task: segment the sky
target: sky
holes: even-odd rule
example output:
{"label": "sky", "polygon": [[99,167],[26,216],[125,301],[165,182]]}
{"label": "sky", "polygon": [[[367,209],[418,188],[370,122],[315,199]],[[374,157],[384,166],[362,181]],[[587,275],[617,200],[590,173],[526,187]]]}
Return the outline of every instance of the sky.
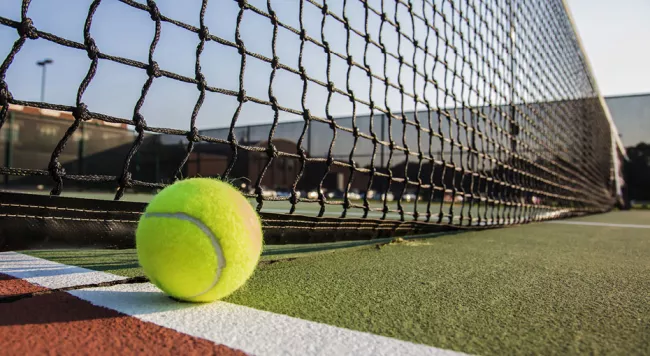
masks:
{"label": "sky", "polygon": [[[650,46],[646,45],[650,32],[650,2],[646,0],[568,0],[571,10],[603,95],[650,92]],[[47,73],[46,102],[74,106],[77,90],[89,67],[90,61],[84,52],[39,39],[26,42],[7,73],[7,81],[14,98],[38,102],[40,97],[41,71],[34,63],[46,57],[54,60]],[[104,0],[93,18],[91,33],[102,52],[147,63],[148,51],[154,32],[154,23],[147,13],[117,2]],[[145,71],[101,59],[97,73],[83,97],[90,110],[129,119],[147,77]],[[198,97],[197,86],[165,78],[157,78],[147,96],[142,111],[149,125],[187,130],[190,116]],[[28,13],[37,28],[83,44],[83,28],[90,0],[47,1],[33,0]],[[194,79],[197,35],[163,22],[161,37],[155,52],[155,58],[161,68]],[[201,55],[202,71],[209,85],[232,91],[238,91],[241,56],[235,49],[209,42]],[[199,128],[224,127],[229,125],[238,105],[236,97],[209,92],[196,120]],[[241,37],[249,50],[271,57],[273,28],[270,21],[247,11],[241,25]],[[210,1],[205,18],[211,34],[235,42],[235,29],[238,7],[236,1]],[[348,65],[339,58],[332,58],[331,81],[345,92],[348,84],[358,97],[369,102],[368,79],[363,71],[353,67],[347,82]],[[281,105],[301,111],[302,82],[299,76],[278,70],[274,79],[273,90]],[[267,100],[271,66],[267,63],[248,57],[244,79],[246,94]],[[364,40],[353,37],[350,48],[345,47],[346,32],[342,24],[329,20],[324,31],[333,50],[345,54],[348,50],[358,62],[363,63]],[[179,21],[198,27],[199,1],[181,1],[158,0],[160,11]],[[462,82],[439,66],[434,70],[430,61],[421,66],[433,71],[435,78],[472,105],[482,105],[486,102],[473,93],[464,91]],[[287,31],[279,31],[276,55],[289,67],[298,68],[299,37]],[[321,48],[306,44],[303,64],[311,76],[326,83],[326,59]],[[238,124],[270,123],[275,113],[269,106],[249,102],[243,105]],[[397,110],[413,108],[412,100],[404,100],[397,89],[389,88],[387,96],[377,85],[371,99]],[[292,0],[276,0],[271,2],[281,21],[299,29],[297,8]],[[307,105],[313,114],[325,117],[327,89],[310,84]],[[310,35],[320,38],[321,13],[314,5],[305,5],[304,27]],[[389,58],[386,74],[394,83],[413,83],[411,69],[399,71],[397,60]],[[331,101],[329,115],[346,116],[354,109],[346,97],[335,94]],[[0,25],[0,58],[4,58],[17,38],[16,30]],[[410,59],[414,49],[405,40],[398,44],[396,36],[385,35],[383,39],[388,48]],[[2,0],[0,4],[0,16],[19,21],[21,0]],[[357,1],[349,1],[348,15],[354,23],[364,24],[363,8]],[[370,48],[368,62],[382,76],[383,56],[377,48]],[[396,13],[388,9],[390,18],[403,20],[409,15],[400,9]],[[279,120],[300,120],[300,116],[281,111]],[[496,69],[494,82],[501,92],[507,92],[498,75],[500,69]],[[452,53],[441,53],[451,66],[459,61]],[[416,91],[427,94],[434,90],[430,85],[425,90],[419,77]],[[326,2],[334,12],[341,13],[339,1]],[[369,20],[370,28],[379,28],[379,19],[376,15]],[[248,0],[254,5],[266,11],[266,1]],[[450,14],[448,1],[443,3],[442,12]],[[467,69],[467,63],[461,63],[457,71]],[[504,97],[492,97],[490,101],[508,100]],[[361,105],[355,109],[360,113],[367,112]],[[423,36],[422,24],[415,31]],[[441,104],[449,104],[450,98],[446,97]],[[521,67],[522,79],[527,69]],[[380,0],[372,0],[374,7]],[[536,20],[522,19],[522,23]]]}
{"label": "sky", "polygon": [[[621,0],[617,1],[591,0],[567,0],[570,7],[585,49],[588,54],[602,93],[607,96],[615,96],[629,94],[650,93],[650,37],[650,22],[648,18],[650,11],[650,0]],[[650,142],[650,95],[633,99],[609,97],[608,104],[623,143],[627,147],[636,145],[641,142]]]}
{"label": "sky", "polygon": [[591,62],[602,93],[607,96],[642,93],[650,92],[650,27],[650,0],[567,0],[585,48]]}

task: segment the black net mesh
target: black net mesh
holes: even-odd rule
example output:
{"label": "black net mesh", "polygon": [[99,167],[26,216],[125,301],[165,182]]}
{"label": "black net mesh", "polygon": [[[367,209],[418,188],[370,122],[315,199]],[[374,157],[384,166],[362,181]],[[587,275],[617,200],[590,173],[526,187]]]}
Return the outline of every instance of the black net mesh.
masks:
{"label": "black net mesh", "polygon": [[[0,26],[18,32],[0,67],[0,126],[2,130],[4,163],[0,169],[7,185],[28,186],[43,184],[54,195],[65,194],[66,189],[110,189],[118,201],[131,191],[154,191],[185,177],[208,176],[231,180],[247,195],[270,227],[275,223],[287,229],[399,229],[400,224],[478,226],[512,224],[610,210],[616,202],[613,131],[605,108],[563,0],[405,0],[203,1],[194,15],[195,23],[174,19],[174,13],[164,13],[154,1],[121,0],[120,11],[147,15],[152,35],[146,62],[102,51],[93,23],[112,2],[95,0],[90,4],[80,40],[70,39],[39,29],[39,22],[30,18],[30,1],[23,1],[19,19],[0,16]],[[24,100],[14,95],[7,77],[30,41],[43,41],[87,54],[87,69],[78,86],[74,105]],[[137,71],[140,93],[128,116],[112,115],[86,102],[87,90],[108,64]],[[193,96],[173,96],[174,101],[191,100],[192,111],[173,118],[175,128],[154,126],[142,106],[157,104],[151,89],[163,84],[193,86]],[[20,115],[12,114],[11,105],[70,112],[70,120],[51,120],[51,142],[35,138],[44,120],[23,125],[20,139],[14,129]],[[170,32],[182,31],[185,41],[174,43],[178,53],[189,44],[193,47],[194,75],[168,70],[162,63],[170,56],[156,50]],[[214,33],[206,26],[210,13],[232,11]],[[96,123],[125,124],[129,129],[119,131]],[[318,218],[333,218],[338,222],[320,225]],[[224,66],[223,76],[209,74]],[[217,115],[209,103],[222,106]],[[290,218],[274,220],[279,214],[289,214]],[[200,126],[197,117],[210,118]]]}

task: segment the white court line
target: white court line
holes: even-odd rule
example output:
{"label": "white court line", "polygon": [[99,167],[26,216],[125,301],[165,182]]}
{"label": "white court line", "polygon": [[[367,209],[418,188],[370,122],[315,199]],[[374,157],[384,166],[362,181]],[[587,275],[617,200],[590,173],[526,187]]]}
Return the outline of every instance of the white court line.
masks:
{"label": "white court line", "polygon": [[87,269],[79,267],[66,265],[35,257],[13,252],[0,252],[0,273],[12,276],[26,281],[30,283],[40,285],[47,288],[53,289],[120,280],[127,279],[125,277]]}
{"label": "white court line", "polygon": [[[182,333],[201,338],[255,355],[441,355],[458,356],[466,354],[358,331],[342,328],[224,302],[216,302],[205,304],[180,303],[172,301],[150,283],[140,283],[83,289],[67,292],[94,305],[105,307]],[[26,279],[47,288],[55,288],[65,284],[61,280],[66,271],[73,273],[66,278],[67,285],[78,276],[85,277],[77,285],[125,278],[110,274],[69,266],[14,252],[0,253],[0,273]],[[62,272],[56,275],[38,272],[42,267]]]}
{"label": "white court line", "polygon": [[550,221],[546,223],[555,224],[580,225],[591,226],[617,227],[632,228],[650,229],[650,225],[626,224],[603,223],[599,222],[595,222],[573,221]]}

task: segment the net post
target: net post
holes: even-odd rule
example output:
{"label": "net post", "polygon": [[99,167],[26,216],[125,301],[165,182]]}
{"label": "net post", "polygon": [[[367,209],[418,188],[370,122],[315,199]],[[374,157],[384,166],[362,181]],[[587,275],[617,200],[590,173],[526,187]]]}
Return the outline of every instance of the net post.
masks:
{"label": "net post", "polygon": [[[156,149],[154,155],[154,176],[157,182],[160,181],[161,176],[160,171],[160,149]],[[157,146],[162,146],[161,141],[159,137],[158,138],[158,142]]]}
{"label": "net post", "polygon": [[508,0],[510,20],[509,42],[510,48],[510,69],[509,67],[511,83],[510,84],[510,108],[511,120],[509,124],[510,128],[509,132],[511,136],[511,149],[513,153],[517,153],[517,144],[516,137],[520,131],[516,123],[515,90],[516,81],[515,74],[516,70],[515,47],[515,32],[516,34],[515,23],[516,13],[513,7],[513,0]]}
{"label": "net post", "polygon": [[[6,133],[5,154],[5,167],[12,167],[13,151],[13,143],[14,117],[14,113],[10,111],[8,113],[8,121],[9,125],[7,125]],[[9,179],[10,175],[8,173],[4,175],[4,183],[5,187],[9,187]]]}
{"label": "net post", "polygon": [[308,125],[307,130],[307,157],[313,157],[312,148],[312,125]]}
{"label": "net post", "polygon": [[84,173],[84,166],[85,144],[85,130],[86,122],[82,121],[79,128],[80,138],[78,145],[78,174],[83,175]]}
{"label": "net post", "polygon": [[387,115],[386,114],[382,114],[379,116],[381,120],[381,139],[382,143],[380,146],[380,152],[381,156],[380,161],[380,166],[383,167],[385,166],[385,146],[383,143],[385,140],[385,131],[386,131],[385,126],[385,122],[389,119]]}

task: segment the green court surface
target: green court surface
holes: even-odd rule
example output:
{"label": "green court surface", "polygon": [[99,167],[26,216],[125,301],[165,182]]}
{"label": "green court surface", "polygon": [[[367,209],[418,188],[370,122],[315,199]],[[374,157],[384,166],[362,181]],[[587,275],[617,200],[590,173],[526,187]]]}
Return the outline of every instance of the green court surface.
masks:
{"label": "green court surface", "polygon": [[[650,354],[650,229],[611,226],[565,225],[557,223],[536,223],[509,228],[441,234],[394,241],[342,242],[318,245],[266,246],[263,259],[251,281],[226,300],[233,303],[342,327],[473,354],[490,355],[517,354]],[[44,250],[24,252],[55,261],[128,276],[142,275],[134,250]],[[611,212],[611,213],[569,220],[573,222],[590,221],[624,224],[650,225],[650,211]]]}
{"label": "green court surface", "polygon": [[577,221],[594,222],[616,224],[641,224],[650,225],[650,210],[631,210],[627,211],[613,211],[607,214],[590,215],[569,220],[571,221]]}

